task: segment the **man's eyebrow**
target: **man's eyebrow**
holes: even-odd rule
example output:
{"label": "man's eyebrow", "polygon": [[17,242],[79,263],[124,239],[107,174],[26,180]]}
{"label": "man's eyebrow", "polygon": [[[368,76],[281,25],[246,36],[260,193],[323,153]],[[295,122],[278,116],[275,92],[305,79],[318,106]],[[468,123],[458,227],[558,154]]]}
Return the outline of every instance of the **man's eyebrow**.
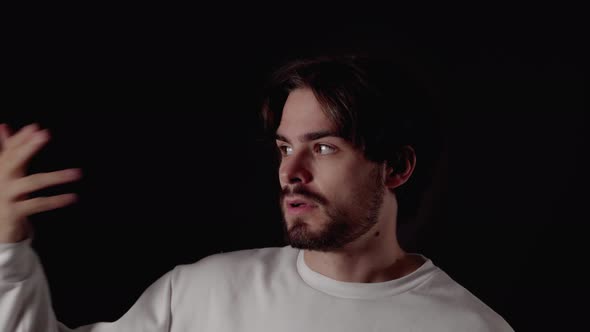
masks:
{"label": "man's eyebrow", "polygon": [[[328,137],[335,137],[342,138],[342,135],[334,131],[328,130],[323,131],[313,132],[307,133],[299,137],[299,142],[303,143],[316,140],[321,138]],[[286,137],[281,135],[277,133],[276,135],[275,133],[275,139],[280,140],[288,143],[291,144],[291,142]]]}

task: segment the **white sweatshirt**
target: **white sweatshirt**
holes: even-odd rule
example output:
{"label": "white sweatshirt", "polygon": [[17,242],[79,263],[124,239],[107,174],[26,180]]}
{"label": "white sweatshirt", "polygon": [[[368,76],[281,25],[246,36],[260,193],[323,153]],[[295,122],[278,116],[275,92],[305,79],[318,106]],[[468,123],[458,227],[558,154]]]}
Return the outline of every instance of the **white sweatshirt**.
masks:
{"label": "white sweatshirt", "polygon": [[149,287],[126,314],[115,322],[91,324],[72,330],[57,321],[53,312],[47,282],[37,255],[30,246],[30,239],[14,244],[0,244],[0,332],[52,332],[81,331],[104,332],[179,332],[183,331],[206,332],[315,332],[386,332],[422,331],[453,332],[496,332],[513,331],[504,319],[452,279],[429,259],[414,272],[399,279],[376,283],[352,283],[333,280],[310,269],[303,260],[303,251],[290,247],[253,249],[211,255],[193,264],[177,266]]}

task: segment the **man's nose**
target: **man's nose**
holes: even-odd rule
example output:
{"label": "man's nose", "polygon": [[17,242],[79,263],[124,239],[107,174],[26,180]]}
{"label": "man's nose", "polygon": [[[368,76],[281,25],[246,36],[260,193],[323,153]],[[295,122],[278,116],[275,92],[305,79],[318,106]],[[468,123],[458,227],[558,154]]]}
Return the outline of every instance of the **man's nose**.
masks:
{"label": "man's nose", "polygon": [[310,182],[313,178],[309,168],[307,158],[304,153],[296,153],[289,156],[283,157],[279,169],[279,175],[282,185],[289,184],[301,183],[306,184]]}

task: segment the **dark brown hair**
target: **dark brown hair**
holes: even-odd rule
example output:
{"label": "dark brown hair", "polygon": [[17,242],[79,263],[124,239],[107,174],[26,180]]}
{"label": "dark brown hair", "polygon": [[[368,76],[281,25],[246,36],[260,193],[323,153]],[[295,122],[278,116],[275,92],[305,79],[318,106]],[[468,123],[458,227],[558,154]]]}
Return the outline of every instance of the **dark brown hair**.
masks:
{"label": "dark brown hair", "polygon": [[415,78],[394,62],[387,59],[380,59],[356,56],[340,56],[338,57],[320,57],[290,62],[276,71],[269,81],[265,94],[261,114],[266,136],[272,143],[280,121],[284,104],[290,92],[299,88],[308,88],[313,91],[327,117],[333,122],[341,135],[362,151],[368,160],[379,163],[386,162],[396,169],[400,169],[399,161],[403,159],[403,146],[409,145],[415,150],[417,159],[416,168],[410,181],[395,191],[400,204],[400,213],[404,204],[406,213],[416,212],[407,205],[417,205],[420,195],[430,180],[434,164],[440,151],[440,138],[439,123],[432,99],[428,92]]}

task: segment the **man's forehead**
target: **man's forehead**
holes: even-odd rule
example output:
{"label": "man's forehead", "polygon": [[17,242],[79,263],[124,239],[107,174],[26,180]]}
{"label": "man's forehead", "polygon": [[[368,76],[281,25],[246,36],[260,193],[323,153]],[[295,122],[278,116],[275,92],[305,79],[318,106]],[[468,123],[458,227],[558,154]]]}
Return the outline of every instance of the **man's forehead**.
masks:
{"label": "man's forehead", "polygon": [[311,89],[307,88],[301,88],[291,91],[284,105],[279,125],[276,131],[276,139],[290,143],[293,141],[306,142],[315,140],[326,137],[332,137],[343,138],[333,121],[328,117]]}
{"label": "man's forehead", "polygon": [[288,97],[283,106],[281,123],[296,124],[299,122],[309,121],[320,122],[327,122],[328,119],[324,113],[322,106],[311,89],[307,88],[300,88],[294,90],[289,93]]}
{"label": "man's forehead", "polygon": [[[324,115],[320,120],[317,116],[298,116],[294,117],[292,116],[287,118],[284,113],[283,114],[275,135],[278,138],[284,138],[302,141],[307,141],[329,136],[340,136],[337,126]],[[319,112],[324,113],[321,110]]]}

